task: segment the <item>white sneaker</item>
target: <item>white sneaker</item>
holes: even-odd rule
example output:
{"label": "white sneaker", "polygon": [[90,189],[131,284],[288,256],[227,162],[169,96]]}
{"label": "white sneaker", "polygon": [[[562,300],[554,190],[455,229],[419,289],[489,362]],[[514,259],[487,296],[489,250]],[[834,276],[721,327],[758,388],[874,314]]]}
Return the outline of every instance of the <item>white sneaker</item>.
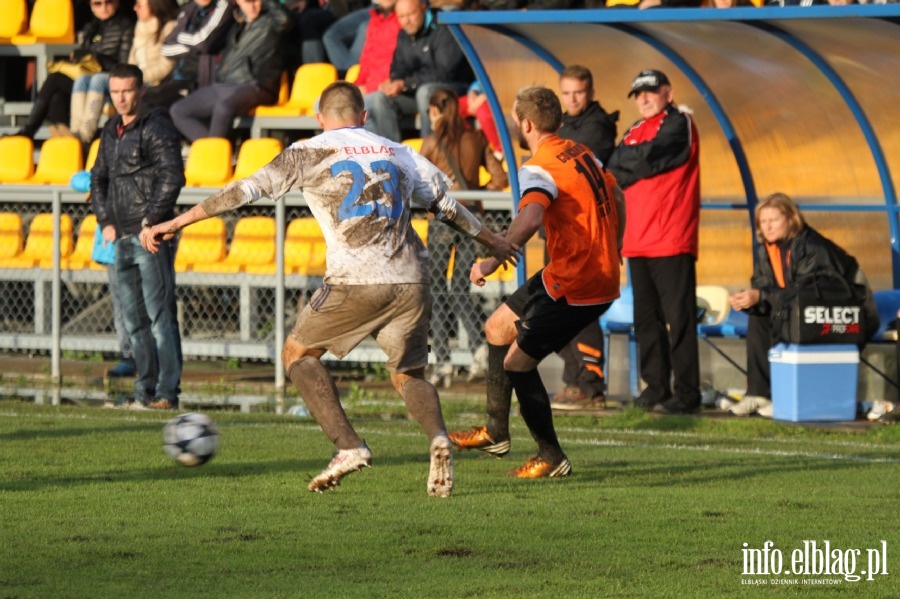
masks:
{"label": "white sneaker", "polygon": [[455,372],[455,368],[452,363],[444,363],[435,367],[435,368],[428,381],[434,386],[437,387],[449,388],[452,383],[452,377]]}
{"label": "white sneaker", "polygon": [[467,382],[471,382],[485,377],[487,373],[488,345],[483,343],[474,351],[467,378]]}
{"label": "white sneaker", "polygon": [[729,411],[740,403],[726,396],[720,396],[715,400],[714,405],[715,408],[724,411]]}
{"label": "white sneaker", "polygon": [[434,438],[431,443],[430,452],[431,457],[429,474],[427,484],[427,491],[429,496],[442,497],[450,497],[453,485],[453,471],[451,443],[448,437],[443,434]]}
{"label": "white sneaker", "polygon": [[884,414],[890,412],[894,409],[894,404],[890,401],[878,399],[872,402],[872,406],[866,416],[869,421],[874,421],[881,417]]}
{"label": "white sneaker", "polygon": [[764,418],[769,418],[769,419],[773,418],[773,406],[770,400],[767,405],[761,406],[757,411],[757,415]]}
{"label": "white sneaker", "polygon": [[337,451],[328,466],[317,476],[310,481],[308,487],[309,491],[321,492],[332,489],[339,485],[343,477],[353,472],[359,471],[364,467],[371,467],[372,453],[365,444],[357,448]]}
{"label": "white sneaker", "polygon": [[740,416],[747,416],[758,412],[761,408],[768,407],[769,417],[771,417],[771,401],[767,398],[761,396],[749,395],[744,395],[743,399],[736,405],[730,409],[731,413]]}

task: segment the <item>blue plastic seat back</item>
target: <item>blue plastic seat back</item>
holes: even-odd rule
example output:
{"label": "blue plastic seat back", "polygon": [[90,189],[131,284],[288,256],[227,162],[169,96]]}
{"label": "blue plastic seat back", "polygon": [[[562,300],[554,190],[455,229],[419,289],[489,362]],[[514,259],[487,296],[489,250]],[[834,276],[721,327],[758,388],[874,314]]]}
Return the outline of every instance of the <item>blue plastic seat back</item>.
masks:
{"label": "blue plastic seat back", "polygon": [[632,287],[621,288],[620,297],[613,302],[607,312],[602,315],[600,319],[601,328],[606,332],[629,332],[633,326],[634,319],[633,316],[634,309]]}
{"label": "blue plastic seat back", "polygon": [[698,333],[703,336],[714,337],[738,337],[742,338],[746,337],[748,328],[749,318],[748,314],[743,311],[729,309],[726,317],[721,323],[708,325],[698,325]]}

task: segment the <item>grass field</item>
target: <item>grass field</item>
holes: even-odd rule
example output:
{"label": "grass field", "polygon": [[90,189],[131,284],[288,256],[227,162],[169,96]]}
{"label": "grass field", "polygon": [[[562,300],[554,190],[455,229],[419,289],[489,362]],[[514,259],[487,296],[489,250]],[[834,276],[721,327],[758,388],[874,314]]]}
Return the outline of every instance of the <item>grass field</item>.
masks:
{"label": "grass field", "polygon": [[[327,463],[332,448],[310,418],[208,411],[221,429],[221,452],[208,464],[195,470],[177,466],[161,453],[160,432],[169,415],[69,406],[41,406],[13,400],[0,401],[0,598],[211,597],[509,598],[516,597],[900,597],[899,427],[875,427],[861,433],[780,424],[756,419],[678,417],[656,418],[631,410],[611,417],[556,417],[557,429],[575,471],[569,479],[525,481],[504,476],[534,450],[520,418],[513,418],[513,452],[502,461],[467,453],[456,454],[456,485],[451,499],[426,496],[427,441],[397,403],[368,400],[347,407],[374,454],[373,468],[350,476],[335,491],[321,495],[308,492],[305,483]],[[886,558],[873,580],[808,574],[751,576],[744,573],[746,549],[762,550],[766,541],[774,542],[765,562],[781,554],[786,571],[805,542],[830,543],[832,569],[860,574],[870,555]],[[453,429],[482,423],[477,402],[447,401],[444,414]]]}

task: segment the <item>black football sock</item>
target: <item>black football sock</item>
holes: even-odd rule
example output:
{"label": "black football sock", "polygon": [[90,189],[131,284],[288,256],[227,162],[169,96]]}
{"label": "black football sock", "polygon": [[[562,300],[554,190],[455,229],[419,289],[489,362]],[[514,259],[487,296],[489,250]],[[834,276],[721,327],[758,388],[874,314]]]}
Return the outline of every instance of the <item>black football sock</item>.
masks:
{"label": "black football sock", "polygon": [[343,410],[334,381],[319,360],[310,356],[305,356],[293,364],[288,372],[288,376],[300,394],[311,414],[337,449],[353,449],[363,445],[363,441],[356,433]]}
{"label": "black football sock", "polygon": [[503,366],[504,360],[511,346],[507,345],[500,346],[488,344],[488,368],[486,378],[486,396],[487,432],[495,442],[509,441],[509,421],[513,386]]}
{"label": "black football sock", "polygon": [[556,464],[562,460],[564,456],[556,435],[553,423],[549,397],[544,385],[536,368],[525,372],[518,372],[506,371],[516,392],[520,407],[520,412],[538,446],[538,455],[552,464]]}

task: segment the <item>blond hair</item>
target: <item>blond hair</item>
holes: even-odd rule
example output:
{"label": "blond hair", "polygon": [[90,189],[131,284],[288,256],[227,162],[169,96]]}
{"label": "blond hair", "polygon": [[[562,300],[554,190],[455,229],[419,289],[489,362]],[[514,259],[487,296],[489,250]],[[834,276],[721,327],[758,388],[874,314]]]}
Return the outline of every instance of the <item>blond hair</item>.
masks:
{"label": "blond hair", "polygon": [[762,210],[767,208],[776,209],[787,218],[789,225],[786,239],[793,239],[802,229],[805,225],[805,220],[801,214],[798,207],[788,195],[780,192],[776,192],[768,196],[763,200],[757,204],[754,215],[754,221],[756,228],[756,237],[760,243],[764,243],[765,239],[760,227],[760,215]]}

